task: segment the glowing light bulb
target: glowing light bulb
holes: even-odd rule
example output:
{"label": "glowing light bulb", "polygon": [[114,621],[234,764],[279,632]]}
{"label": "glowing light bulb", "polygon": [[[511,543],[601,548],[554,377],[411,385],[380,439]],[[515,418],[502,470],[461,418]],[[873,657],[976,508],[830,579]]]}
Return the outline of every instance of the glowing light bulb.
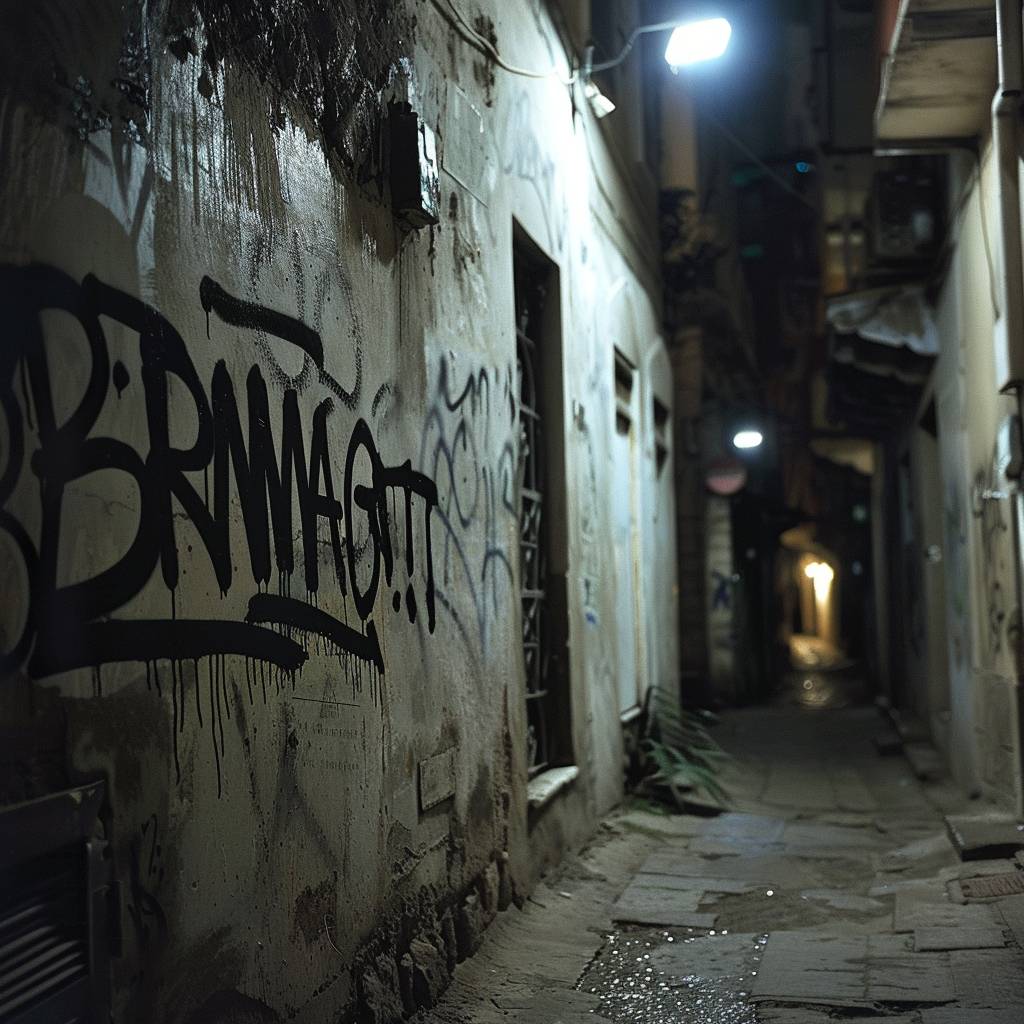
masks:
{"label": "glowing light bulb", "polygon": [[746,429],[738,431],[734,436],[733,441],[734,446],[738,449],[743,450],[753,449],[758,447],[762,444],[764,439],[761,432],[753,429]]}
{"label": "glowing light bulb", "polygon": [[715,59],[723,55],[728,46],[732,32],[730,23],[725,18],[714,18],[680,25],[673,31],[665,51],[665,61],[675,69],[680,67]]}
{"label": "glowing light bulb", "polygon": [[828,563],[820,562],[811,562],[805,566],[804,574],[813,581],[815,596],[820,601],[826,600],[834,579],[834,571]]}

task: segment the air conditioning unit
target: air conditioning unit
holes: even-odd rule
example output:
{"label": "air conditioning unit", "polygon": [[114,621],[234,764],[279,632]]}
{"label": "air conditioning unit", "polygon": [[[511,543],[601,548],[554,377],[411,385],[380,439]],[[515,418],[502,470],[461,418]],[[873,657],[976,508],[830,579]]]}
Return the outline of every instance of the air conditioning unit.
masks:
{"label": "air conditioning unit", "polygon": [[905,271],[931,263],[940,251],[944,231],[943,204],[945,182],[944,169],[940,160],[932,157],[893,158],[891,165],[875,173],[867,204],[867,218],[870,263]]}

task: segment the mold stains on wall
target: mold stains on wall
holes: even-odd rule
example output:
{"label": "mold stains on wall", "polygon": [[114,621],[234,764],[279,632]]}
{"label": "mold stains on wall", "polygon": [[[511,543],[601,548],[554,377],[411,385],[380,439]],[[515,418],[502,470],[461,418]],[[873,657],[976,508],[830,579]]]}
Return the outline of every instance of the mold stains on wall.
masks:
{"label": "mold stains on wall", "polygon": [[1004,509],[1005,498],[1000,490],[993,460],[976,472],[972,489],[972,512],[980,542],[978,546],[981,594],[980,608],[984,609],[983,649],[990,659],[1000,656],[1004,649],[1008,608],[1003,582],[1007,577],[1007,542],[1009,526]]}
{"label": "mold stains on wall", "polygon": [[[437,518],[442,538],[438,544],[436,584],[438,603],[452,619],[470,651],[487,651],[491,623],[502,614],[507,592],[515,578],[508,551],[509,531],[517,516],[517,459],[514,435],[516,416],[513,370],[511,366],[490,368],[477,365],[465,370],[457,370],[455,356],[445,352],[437,361],[435,383],[425,422],[419,460],[422,473],[437,482]],[[466,620],[460,609],[468,604],[473,610],[473,620]]]}
{"label": "mold stains on wall", "polygon": [[87,5],[69,5],[56,0],[40,0],[31,4],[6,4],[0,12],[0,79],[6,83],[8,95],[14,102],[30,106],[45,119],[62,126],[82,143],[97,131],[115,129],[141,144],[148,129],[151,92],[151,56],[144,0],[103,0]]}
{"label": "mold stains on wall", "polygon": [[512,901],[506,856],[499,854],[489,859],[485,867],[458,895],[445,896],[429,885],[402,899],[399,909],[388,917],[354,956],[353,966],[357,995],[354,1019],[363,1024],[394,1024],[419,1010],[431,1009],[448,982],[457,964],[472,955],[479,946],[486,928]]}
{"label": "mold stains on wall", "polygon": [[[472,239],[465,236],[457,222],[452,224],[452,260],[455,272],[461,283],[464,284],[467,276],[475,272],[477,263],[481,258],[481,248]],[[454,192],[451,196],[454,200]]]}
{"label": "mold stains on wall", "polygon": [[139,949],[145,951],[167,939],[168,921],[166,913],[155,892],[165,877],[163,842],[165,841],[157,814],[152,814],[141,826],[131,840],[129,846],[130,859],[129,888],[126,908],[133,927]]}
{"label": "mold stains on wall", "polygon": [[187,1018],[186,1024],[280,1024],[281,1020],[280,1016],[263,1002],[232,989],[226,989],[215,993],[205,1000],[202,1005]]}
{"label": "mold stains on wall", "polygon": [[301,935],[307,946],[317,946],[324,935],[329,921],[333,920],[338,900],[338,875],[336,871],[315,887],[306,886],[295,900],[293,918],[293,937]]}
{"label": "mold stains on wall", "polygon": [[[495,64],[488,58],[482,57],[474,61],[473,68],[474,79],[484,93],[486,106],[490,107],[494,105],[495,73]],[[492,48],[496,50],[498,46],[498,39],[493,21],[484,14],[478,14],[474,20],[474,28],[478,35],[489,43]]]}
{"label": "mold stains on wall", "polygon": [[[4,696],[3,711],[0,715],[0,805],[16,804],[68,788],[71,784],[67,764],[68,722],[56,695],[50,691],[34,692],[34,688],[22,681],[20,685],[7,684]],[[8,570],[2,578],[9,581],[15,577]],[[0,632],[0,640],[7,639]]]}
{"label": "mold stains on wall", "polygon": [[967,637],[969,578],[967,563],[968,554],[967,539],[967,527],[963,500],[958,486],[951,482],[946,489],[946,497],[944,511],[944,539],[949,578],[947,597],[952,619],[951,623],[950,646],[954,666],[958,669],[964,666],[970,642]]}
{"label": "mold stains on wall", "polygon": [[361,183],[380,177],[380,130],[384,120],[382,95],[403,58],[410,54],[415,20],[399,5],[380,2],[359,3],[352,0],[304,0],[286,4],[266,0],[170,0],[164,26],[171,51],[182,55],[201,48],[203,70],[199,80],[215,81],[221,66],[239,65],[252,73],[270,90],[276,103],[296,115],[321,138],[326,152],[339,160]]}

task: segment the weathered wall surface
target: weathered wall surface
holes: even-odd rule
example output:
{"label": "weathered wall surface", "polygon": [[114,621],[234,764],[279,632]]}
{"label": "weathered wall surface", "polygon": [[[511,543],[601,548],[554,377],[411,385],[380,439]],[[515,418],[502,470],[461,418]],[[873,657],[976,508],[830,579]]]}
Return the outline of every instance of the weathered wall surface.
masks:
{"label": "weathered wall surface", "polygon": [[706,528],[706,566],[707,576],[705,587],[707,605],[709,669],[716,694],[725,700],[735,699],[738,689],[736,654],[735,593],[734,568],[730,502],[726,499],[714,496],[707,499],[705,516]]}
{"label": "weathered wall surface", "polygon": [[[651,400],[672,406],[668,365],[659,336],[652,212],[612,162],[596,123],[570,100],[567,60],[542,4],[486,4],[473,23],[519,66],[558,71],[540,80],[507,74],[459,37],[433,6],[181,2],[127,5],[95,2],[8,7],[0,33],[0,290],[6,319],[0,369],[0,564],[2,572],[4,803],[103,776],[110,787],[105,825],[122,887],[123,953],[114,960],[115,1019],[123,1021],[386,1020],[429,999],[487,921],[620,797],[622,743],[616,703],[609,456],[614,419],[612,344],[634,353],[643,390],[641,536],[649,673],[657,683],[676,682],[672,470],[655,470]],[[570,659],[577,782],[528,825],[517,537],[518,433],[512,269],[513,219],[559,267],[566,380],[546,382],[564,398]],[[388,100],[407,99],[438,135],[442,223],[404,236],[388,212],[381,144]]]}
{"label": "weathered wall surface", "polygon": [[999,272],[996,170],[990,147],[986,147],[977,166],[965,158],[954,164],[953,196],[967,188],[965,201],[955,221],[956,248],[936,310],[941,336],[941,350],[934,376],[944,507],[943,563],[945,568],[950,704],[949,743],[954,770],[961,781],[1006,806],[1015,806],[1020,775],[1015,736],[1018,621],[1011,507],[997,464],[997,437],[1001,424],[1013,410],[1013,400],[996,392],[993,353],[1000,285],[991,275]]}

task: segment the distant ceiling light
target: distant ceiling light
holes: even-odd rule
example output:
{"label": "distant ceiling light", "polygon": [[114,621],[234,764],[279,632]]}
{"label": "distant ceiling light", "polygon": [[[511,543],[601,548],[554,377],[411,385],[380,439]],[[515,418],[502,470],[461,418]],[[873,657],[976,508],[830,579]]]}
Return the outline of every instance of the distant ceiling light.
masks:
{"label": "distant ceiling light", "polygon": [[706,469],[705,482],[708,489],[713,493],[720,496],[727,497],[737,494],[746,484],[748,476],[748,468],[739,457],[732,455],[724,455],[713,460]]}
{"label": "distant ceiling light", "polygon": [[585,94],[590,104],[593,113],[596,118],[601,119],[611,113],[616,109],[616,105],[610,98],[603,94],[595,82],[589,81],[585,88]]}
{"label": "distant ceiling light", "polygon": [[665,60],[673,69],[715,59],[723,55],[728,46],[732,32],[730,23],[725,18],[714,18],[687,23],[679,26],[673,31],[665,51]]}
{"label": "distant ceiling light", "polygon": [[807,577],[813,581],[813,587],[816,599],[823,602],[827,600],[834,577],[834,571],[828,563],[812,561],[805,566],[804,572]]}
{"label": "distant ceiling light", "polygon": [[761,432],[753,429],[739,430],[733,438],[733,444],[737,449],[744,450],[754,449],[760,447],[764,439]]}

